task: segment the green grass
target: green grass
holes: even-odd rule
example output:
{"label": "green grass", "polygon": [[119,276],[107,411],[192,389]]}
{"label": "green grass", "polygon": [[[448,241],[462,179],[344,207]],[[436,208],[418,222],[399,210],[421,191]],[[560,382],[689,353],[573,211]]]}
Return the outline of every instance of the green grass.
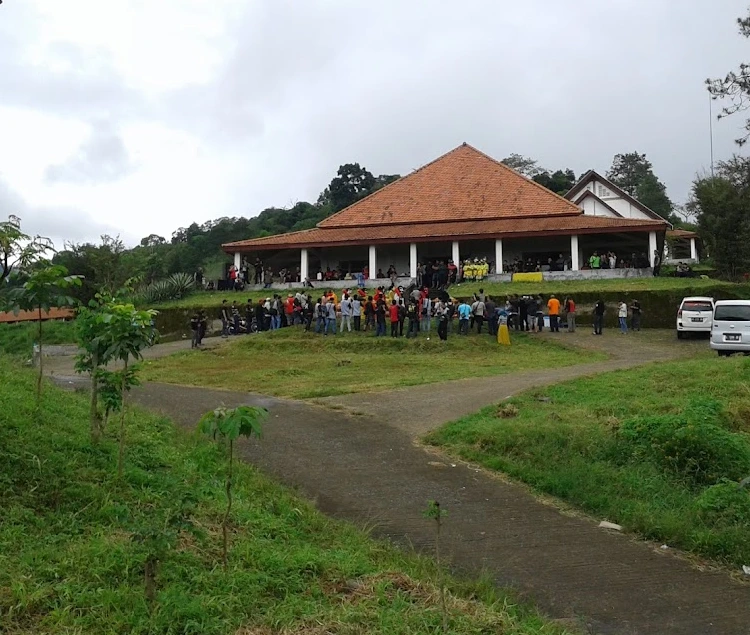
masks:
{"label": "green grass", "polygon": [[606,358],[605,354],[587,351],[585,361],[576,349],[526,334],[512,334],[512,347],[501,347],[489,335],[461,337],[450,334],[447,343],[440,342],[433,328],[429,342],[424,336],[413,339],[384,337],[376,339],[372,332],[348,333],[325,337],[305,332],[300,328],[286,328],[278,331],[240,337],[219,348],[202,351],[188,351],[146,364],[144,376],[152,381],[232,389],[301,399],[355,393],[379,391],[400,387],[471,377],[483,377],[543,367],[564,366]]}
{"label": "green grass", "polygon": [[[22,322],[13,324],[0,324],[0,354],[31,356],[33,344],[38,338],[38,323]],[[74,322],[48,321],[43,323],[43,345],[67,344],[75,342]]]}
{"label": "green grass", "polygon": [[[736,289],[742,286],[734,283],[701,278],[648,277],[642,278],[564,281],[546,281],[539,283],[522,282],[512,283],[484,283],[468,282],[452,286],[449,292],[456,297],[468,297],[482,288],[490,295],[503,296],[514,294],[544,294],[573,295],[583,293],[633,292],[658,291],[679,291],[684,290],[686,295],[708,288],[719,288]],[[750,293],[750,288],[744,285]]]}
{"label": "green grass", "polygon": [[[750,452],[750,366],[744,358],[722,359],[703,357],[690,360],[645,366],[641,368],[589,377],[522,394],[499,407],[487,407],[476,414],[448,424],[430,435],[427,441],[462,457],[521,480],[541,492],[556,496],[602,519],[616,522],[644,537],[734,565],[750,563],[750,532],[745,522],[706,516],[699,503],[707,485],[697,483],[653,460],[648,443],[633,452],[625,433],[635,418],[690,413],[697,399],[717,401],[721,415],[699,415],[699,423],[714,424],[730,434],[732,440]],[[740,494],[740,503],[750,510],[750,495]],[[710,451],[723,449],[718,443],[710,446]]]}
{"label": "green grass", "polygon": [[[0,588],[0,631],[11,634],[197,634],[346,633],[423,634],[439,632],[441,618],[436,590],[437,571],[433,563],[372,540],[349,525],[328,519],[299,498],[241,463],[235,472],[231,541],[228,570],[222,568],[219,525],[225,505],[224,487],[225,455],[217,446],[179,431],[166,419],[136,411],[127,416],[128,442],[124,478],[115,479],[117,451],[112,429],[98,448],[88,442],[87,398],[47,386],[40,411],[34,408],[32,374],[12,368],[7,357],[0,366]],[[563,633],[561,629],[487,584],[461,582],[448,578],[451,634],[506,633],[533,635]],[[144,566],[151,544],[137,541],[139,535],[161,535],[166,519],[180,509],[196,532],[181,531],[172,548],[163,552],[157,571],[155,601],[150,608],[144,592]]]}

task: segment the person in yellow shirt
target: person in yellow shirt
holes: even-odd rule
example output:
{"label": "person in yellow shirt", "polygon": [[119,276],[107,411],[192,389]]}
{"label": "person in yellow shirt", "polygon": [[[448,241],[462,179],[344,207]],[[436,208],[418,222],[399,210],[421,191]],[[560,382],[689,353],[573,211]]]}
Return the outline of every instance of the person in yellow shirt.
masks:
{"label": "person in yellow shirt", "polygon": [[553,295],[551,295],[547,303],[548,310],[550,322],[550,328],[551,332],[559,332],[560,301]]}

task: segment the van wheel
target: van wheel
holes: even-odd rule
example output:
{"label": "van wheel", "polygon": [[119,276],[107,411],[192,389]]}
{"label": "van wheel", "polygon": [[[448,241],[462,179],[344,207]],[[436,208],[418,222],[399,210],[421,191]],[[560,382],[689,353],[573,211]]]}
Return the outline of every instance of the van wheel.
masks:
{"label": "van wheel", "polygon": [[731,354],[727,351],[717,351],[719,357],[727,357]]}
{"label": "van wheel", "polygon": [[677,332],[676,330],[677,339],[683,339],[684,335],[684,333],[678,330]]}

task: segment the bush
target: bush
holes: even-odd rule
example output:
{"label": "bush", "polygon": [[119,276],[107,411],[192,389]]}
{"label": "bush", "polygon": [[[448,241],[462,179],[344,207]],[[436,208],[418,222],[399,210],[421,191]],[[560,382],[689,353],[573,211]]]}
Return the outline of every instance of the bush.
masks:
{"label": "bush", "polygon": [[686,479],[694,485],[714,484],[723,478],[738,480],[750,472],[750,447],[743,435],[731,432],[703,417],[691,418],[689,411],[678,415],[654,415],[637,417],[624,422],[620,431],[620,437],[630,449],[635,457],[651,461],[664,470]]}
{"label": "bush", "polygon": [[695,506],[700,517],[707,522],[718,525],[727,525],[738,524],[747,525],[750,521],[750,494],[747,490],[742,488],[735,482],[724,480],[706,489],[696,500]]}
{"label": "bush", "polygon": [[179,300],[191,294],[195,289],[195,282],[192,275],[185,273],[177,273],[172,275],[167,279],[156,281],[137,290],[134,299],[135,303],[141,305],[149,305],[161,302]]}

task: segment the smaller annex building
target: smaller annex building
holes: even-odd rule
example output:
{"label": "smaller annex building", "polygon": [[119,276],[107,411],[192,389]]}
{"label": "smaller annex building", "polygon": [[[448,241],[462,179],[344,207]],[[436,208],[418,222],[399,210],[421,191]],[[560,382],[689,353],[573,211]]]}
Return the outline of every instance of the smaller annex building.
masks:
{"label": "smaller annex building", "polygon": [[235,266],[261,259],[264,267],[300,269],[300,280],[315,279],[317,272],[335,268],[347,273],[365,271],[371,280],[392,266],[400,274],[416,279],[419,263],[486,259],[493,273],[502,274],[518,261],[548,262],[563,257],[569,270],[584,269],[591,254],[613,252],[626,259],[635,258],[653,265],[654,254],[663,252],[667,222],[595,172],[589,171],[563,198],[465,143],[419,169],[321,221],[314,229],[227,243],[222,248],[234,257]]}

